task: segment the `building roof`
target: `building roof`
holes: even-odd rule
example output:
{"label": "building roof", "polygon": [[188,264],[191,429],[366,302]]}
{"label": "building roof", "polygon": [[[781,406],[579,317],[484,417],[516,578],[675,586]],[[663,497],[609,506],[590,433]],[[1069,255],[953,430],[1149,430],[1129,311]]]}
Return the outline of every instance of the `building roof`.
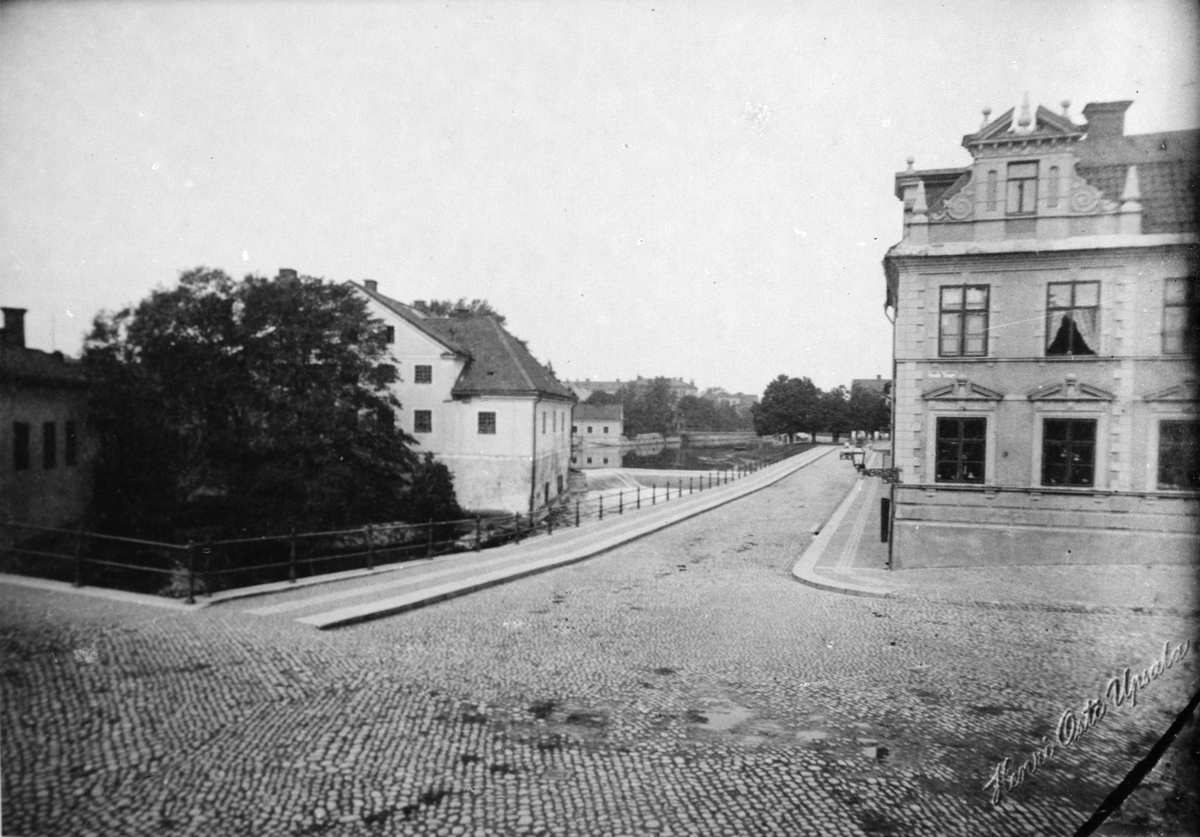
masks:
{"label": "building roof", "polygon": [[347,283],[395,313],[420,332],[465,360],[466,364],[452,390],[452,395],[463,396],[492,394],[537,395],[575,400],[576,396],[535,359],[523,343],[508,332],[492,317],[474,315],[466,317],[430,317],[414,308],[354,282]]}
{"label": "building roof", "polygon": [[573,415],[576,420],[594,420],[623,421],[623,404],[590,404],[584,403],[576,406]]}
{"label": "building roof", "polygon": [[79,386],[86,385],[87,381],[81,364],[76,360],[65,358],[61,352],[48,353],[43,351],[19,346],[0,345],[0,380],[30,382],[63,386]]}
{"label": "building roof", "polygon": [[1142,208],[1142,230],[1143,234],[1193,232],[1196,227],[1196,203],[1200,188],[1200,130],[1184,130],[1139,135],[1086,138],[1074,147],[1079,159],[1077,172],[1112,201],[1120,201],[1129,167],[1136,164]]}

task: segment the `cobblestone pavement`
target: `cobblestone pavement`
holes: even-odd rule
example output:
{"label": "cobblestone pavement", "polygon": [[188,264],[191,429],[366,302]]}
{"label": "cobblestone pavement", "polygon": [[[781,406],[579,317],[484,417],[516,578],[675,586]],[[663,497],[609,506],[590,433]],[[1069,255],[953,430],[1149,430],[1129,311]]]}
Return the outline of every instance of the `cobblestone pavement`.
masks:
{"label": "cobblestone pavement", "polygon": [[[1170,645],[1195,639],[1194,622],[1182,616],[996,610],[931,602],[863,599],[815,590],[791,579],[791,565],[850,485],[845,471],[818,478],[806,470],[756,494],[582,563],[389,619],[322,633],[287,619],[253,616],[233,602],[187,613],[39,590],[0,587],[3,811],[4,834],[152,835],[966,835],[1071,834],[1145,753],[1189,699],[1198,678],[1195,647],[1119,707],[1112,703],[1087,733],[1052,756],[994,808],[982,786],[1004,757],[1016,768],[1053,737],[1064,712],[1104,698],[1108,681],[1129,666],[1136,676]],[[1118,815],[1147,834],[1179,833],[1196,811],[1193,726]]]}

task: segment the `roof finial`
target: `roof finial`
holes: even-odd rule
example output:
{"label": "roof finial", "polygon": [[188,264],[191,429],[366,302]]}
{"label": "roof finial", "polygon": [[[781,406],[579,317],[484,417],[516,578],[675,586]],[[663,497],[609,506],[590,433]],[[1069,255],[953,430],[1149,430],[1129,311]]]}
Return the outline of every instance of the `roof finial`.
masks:
{"label": "roof finial", "polygon": [[1032,131],[1032,120],[1030,114],[1030,108],[1028,91],[1024,95],[1020,110],[1020,115],[1018,122],[1019,132],[1026,133]]}
{"label": "roof finial", "polygon": [[913,171],[913,166],[915,159],[913,155],[908,155],[906,158],[907,167],[906,171]]}
{"label": "roof finial", "polygon": [[1070,99],[1064,99],[1061,101],[1062,111],[1062,115],[1067,118],[1070,105]]}
{"label": "roof finial", "polygon": [[981,126],[981,130],[989,125],[990,115],[992,112],[990,105],[985,105],[982,111],[983,119]]}

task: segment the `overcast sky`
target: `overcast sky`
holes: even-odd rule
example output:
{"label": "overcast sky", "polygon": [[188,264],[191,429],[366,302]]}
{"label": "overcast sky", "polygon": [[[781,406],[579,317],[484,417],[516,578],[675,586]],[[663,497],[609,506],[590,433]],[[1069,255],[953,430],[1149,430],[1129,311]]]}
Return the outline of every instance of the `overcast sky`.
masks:
{"label": "overcast sky", "polygon": [[1078,120],[1087,101],[1135,100],[1126,120],[1129,133],[1197,127],[1197,22],[1191,2],[689,2],[469,2],[309,3],[135,2],[8,3],[0,6],[0,304],[28,308],[28,345],[75,354],[96,312],[123,307],[196,265],[273,277],[281,266],[334,281],[376,279],[382,292],[401,300],[484,297],[508,317],[509,328],[564,379],[668,375],[757,394],[778,374],[811,377],[822,389],[890,372],[891,332],[883,311],[882,255],[900,236],[901,209],[892,181],[911,153],[919,169],[966,165],[961,137],[978,129],[984,105],[999,115],[1024,95]]}

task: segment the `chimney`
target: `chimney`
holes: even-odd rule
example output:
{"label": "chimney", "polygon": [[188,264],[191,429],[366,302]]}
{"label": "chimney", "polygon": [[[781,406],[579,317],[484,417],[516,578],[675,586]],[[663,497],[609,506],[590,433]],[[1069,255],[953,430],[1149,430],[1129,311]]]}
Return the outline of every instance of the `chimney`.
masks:
{"label": "chimney", "polygon": [[378,281],[371,279],[364,279],[363,282],[364,285],[367,290],[373,292],[377,292],[378,288]]}
{"label": "chimney", "polygon": [[414,300],[413,307],[417,310],[423,313],[428,313],[428,308],[427,304],[425,300]]}
{"label": "chimney", "polygon": [[25,348],[24,316],[27,309],[5,307],[0,310],[3,314],[4,324],[3,329],[0,329],[0,344],[13,347]]}
{"label": "chimney", "polygon": [[1133,102],[1128,100],[1114,102],[1090,103],[1084,107],[1082,113],[1087,122],[1087,129],[1088,139],[1101,139],[1124,136],[1124,116],[1125,112]]}
{"label": "chimney", "polygon": [[277,280],[280,281],[291,280],[293,281],[297,279],[297,272],[295,269],[287,268],[280,268]]}

